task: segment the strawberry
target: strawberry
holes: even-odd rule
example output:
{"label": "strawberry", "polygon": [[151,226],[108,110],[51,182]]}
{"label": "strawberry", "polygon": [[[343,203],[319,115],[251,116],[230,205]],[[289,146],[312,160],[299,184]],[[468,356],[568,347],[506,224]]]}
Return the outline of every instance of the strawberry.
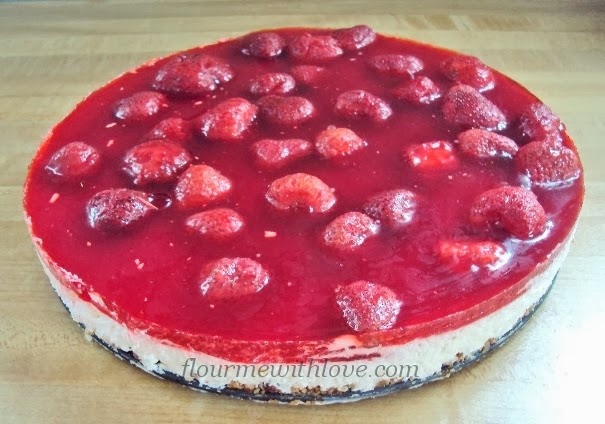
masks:
{"label": "strawberry", "polygon": [[257,106],[242,98],[231,98],[220,103],[216,106],[206,112],[196,120],[196,125],[203,136],[213,141],[218,141],[229,142],[241,140],[256,118],[258,110]]}
{"label": "strawberry", "polygon": [[316,138],[316,148],[320,155],[325,158],[330,159],[348,156],[366,147],[367,143],[351,130],[346,128],[338,128],[330,125],[326,130],[322,131]]}
{"label": "strawberry", "polygon": [[369,216],[380,221],[381,225],[385,225],[391,228],[399,228],[411,222],[416,212],[418,202],[417,197],[413,192],[403,189],[396,189],[379,193],[369,198],[363,207],[363,212]]}
{"label": "strawberry", "polygon": [[450,123],[472,128],[480,128],[490,130],[503,130],[507,125],[506,115],[493,103],[472,87],[467,85],[456,85],[449,90],[445,96],[441,105],[444,118]]}
{"label": "strawberry", "polygon": [[499,243],[490,241],[449,241],[441,240],[437,246],[437,254],[444,263],[455,268],[463,270],[471,269],[475,267],[484,268],[488,268],[492,270],[499,268],[508,260],[509,255],[503,245]]}
{"label": "strawberry", "polygon": [[99,167],[101,157],[97,149],[83,142],[71,142],[61,148],[53,154],[46,166],[46,170],[50,173],[63,179],[74,179],[85,178],[95,173]]}
{"label": "strawberry", "polygon": [[248,258],[222,258],[207,264],[201,271],[199,275],[199,282],[201,291],[204,297],[210,301],[231,300],[256,293],[263,289],[268,283],[270,278],[268,272],[257,262]]}
{"label": "strawberry", "polygon": [[163,108],[168,107],[168,99],[161,93],[150,91],[142,91],[120,100],[114,104],[113,108],[114,114],[117,118],[126,122],[133,122],[142,121],[155,115]]}
{"label": "strawberry", "polygon": [[522,187],[510,186],[505,186],[486,191],[477,197],[472,204],[469,218],[472,225],[479,229],[501,228],[520,239],[530,239],[543,233],[546,229],[546,213],[533,192]]}
{"label": "strawberry", "polygon": [[321,75],[325,73],[325,68],[317,66],[309,65],[298,65],[291,68],[290,73],[298,83],[303,84],[309,85],[317,82]]}
{"label": "strawberry", "polygon": [[394,113],[386,101],[364,90],[350,90],[339,95],[336,101],[335,110],[336,114],[346,118],[368,118],[374,122],[380,122],[389,118]]}
{"label": "strawberry", "polygon": [[379,230],[379,223],[370,217],[360,212],[348,212],[339,216],[329,223],[323,232],[322,237],[325,245],[331,248],[341,251],[350,251],[354,250],[360,246],[369,238],[376,235]]}
{"label": "strawberry", "polygon": [[392,94],[396,99],[411,103],[420,105],[425,104],[429,104],[441,97],[441,90],[430,78],[423,76],[419,76],[410,81],[404,83],[391,91]]}
{"label": "strawberry", "polygon": [[132,177],[135,185],[143,185],[153,183],[165,183],[174,181],[178,175],[191,161],[191,155],[182,147],[174,143],[161,140],[151,140],[133,147],[125,155],[122,168],[126,173]]}
{"label": "strawberry", "polygon": [[411,146],[406,149],[404,154],[409,164],[415,168],[424,171],[452,171],[458,168],[460,163],[454,151],[453,145],[446,141],[433,141]]}
{"label": "strawberry", "polygon": [[478,159],[503,158],[512,159],[519,149],[516,143],[510,138],[482,129],[470,129],[457,135],[457,141],[460,151],[465,155],[471,158]]}
{"label": "strawberry", "polygon": [[562,138],[560,133],[565,129],[559,117],[553,113],[549,107],[541,103],[534,103],[525,109],[521,114],[518,121],[521,132],[527,139],[537,141],[555,141],[560,142]]}
{"label": "strawberry", "polygon": [[312,118],[315,113],[315,109],[312,103],[308,100],[302,97],[291,96],[285,97],[274,95],[269,95],[259,99],[257,103],[260,109],[260,113],[269,123],[284,126],[294,127],[307,121]]}
{"label": "strawberry", "polygon": [[215,169],[206,165],[193,165],[188,168],[180,177],[174,189],[175,194],[175,198],[180,207],[189,209],[199,207],[204,207],[210,204],[216,203],[224,199],[230,192],[232,188],[232,184],[230,180]]}
{"label": "strawberry", "polygon": [[280,94],[285,94],[291,91],[295,88],[296,83],[293,77],[286,73],[267,73],[254,78],[251,82],[249,89],[250,92],[255,95]]}
{"label": "strawberry", "polygon": [[147,194],[143,192],[126,189],[109,189],[97,193],[86,203],[86,213],[88,224],[93,228],[108,232],[116,232],[124,229],[145,218],[157,209],[154,205],[149,202]]}
{"label": "strawberry", "polygon": [[564,146],[558,144],[539,141],[535,141],[527,144],[520,148],[515,158],[515,164],[518,171],[529,178],[532,184],[540,186],[556,186],[570,182],[578,178],[581,173],[581,167],[579,159],[574,151]]}
{"label": "strawberry", "polygon": [[157,73],[153,83],[153,88],[163,92],[175,95],[190,96],[197,96],[209,93],[213,91],[220,85],[233,79],[234,73],[231,67],[224,60],[204,54],[182,54],[172,58],[163,65]]}
{"label": "strawberry", "polygon": [[423,62],[417,57],[410,55],[388,54],[374,56],[369,62],[370,67],[381,74],[392,77],[412,77],[424,68]]}
{"label": "strawberry", "polygon": [[224,208],[218,208],[197,213],[188,217],[185,222],[186,228],[192,233],[202,236],[218,240],[231,238],[241,231],[244,226],[244,222],[243,217],[232,209]]}
{"label": "strawberry", "polygon": [[335,38],[343,50],[348,51],[353,51],[362,49],[372,43],[376,40],[376,34],[373,29],[366,25],[357,25],[357,26],[337,30],[332,33],[333,38]]}
{"label": "strawberry", "polygon": [[310,213],[323,213],[331,209],[336,202],[336,198],[333,193],[333,189],[328,186],[321,180],[314,176],[302,173],[287,175],[277,179],[271,183],[266,194],[266,200],[276,208],[280,210],[285,210],[306,209]]}
{"label": "strawberry", "polygon": [[256,156],[257,163],[263,167],[268,168],[280,168],[296,160],[309,155],[312,151],[313,145],[306,140],[298,139],[285,139],[281,140],[265,139],[253,144],[252,149]]}
{"label": "strawberry", "polygon": [[306,61],[322,61],[337,57],[343,54],[343,51],[336,40],[330,36],[326,35],[319,35],[303,34],[292,39],[288,46],[288,51],[291,57],[297,60]]}
{"label": "strawberry", "polygon": [[495,77],[491,69],[482,62],[477,57],[460,55],[447,59],[441,63],[441,71],[449,79],[458,83],[470,86],[480,91],[492,89],[495,85]]}
{"label": "strawberry", "polygon": [[190,139],[192,135],[192,130],[190,122],[177,117],[168,118],[161,121],[155,126],[151,130],[146,137],[147,140],[163,140],[170,141],[181,144]]}
{"label": "strawberry", "polygon": [[253,34],[246,39],[245,45],[242,49],[243,54],[266,59],[275,57],[281,54],[285,46],[285,41],[279,34],[272,32],[263,32],[259,33]]}
{"label": "strawberry", "polygon": [[363,332],[387,330],[393,327],[397,320],[402,304],[393,291],[385,286],[362,280],[343,286],[337,287],[335,291],[336,301],[348,325],[356,332]]}

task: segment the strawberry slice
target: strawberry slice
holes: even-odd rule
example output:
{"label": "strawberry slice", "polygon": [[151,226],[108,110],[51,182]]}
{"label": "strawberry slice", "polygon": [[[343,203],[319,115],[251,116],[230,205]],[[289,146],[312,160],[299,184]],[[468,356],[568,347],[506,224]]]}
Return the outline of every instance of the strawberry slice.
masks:
{"label": "strawberry slice", "polygon": [[268,168],[280,168],[312,153],[313,145],[308,141],[300,139],[286,139],[282,140],[264,139],[253,144],[252,149],[256,157],[256,162],[263,167]]}
{"label": "strawberry slice", "polygon": [[366,147],[368,143],[351,130],[346,128],[339,128],[331,126],[316,136],[316,148],[320,155],[328,159],[340,158],[348,156]]}
{"label": "strawberry slice", "polygon": [[460,151],[469,158],[480,159],[503,158],[509,159],[513,158],[519,149],[516,143],[510,138],[482,129],[470,129],[457,135],[457,141]]}
{"label": "strawberry slice", "polygon": [[489,190],[478,196],[472,204],[469,218],[472,225],[477,228],[487,230],[500,227],[519,239],[529,239],[541,235],[546,229],[546,213],[533,192],[522,187],[506,186]]}
{"label": "strawberry slice", "polygon": [[432,80],[424,76],[419,76],[410,81],[406,82],[392,90],[391,93],[396,99],[410,103],[419,105],[432,103],[442,95],[441,90]]}
{"label": "strawberry slice", "polygon": [[376,39],[376,33],[372,28],[366,25],[359,25],[349,28],[340,29],[333,32],[332,35],[337,41],[344,51],[354,51],[359,50],[373,43]]}
{"label": "strawberry slice", "polygon": [[360,212],[348,212],[339,216],[329,223],[322,234],[322,238],[326,246],[341,251],[353,251],[363,244],[367,239],[378,234],[379,228],[379,223],[370,217]]}
{"label": "strawberry slice", "polygon": [[308,100],[302,97],[291,96],[285,97],[274,95],[269,95],[259,99],[257,103],[260,108],[261,115],[269,122],[276,125],[293,127],[303,123],[312,118],[315,113],[315,109],[312,103]]}
{"label": "strawberry slice", "polygon": [[397,320],[402,304],[393,291],[385,286],[373,283],[368,281],[360,280],[345,286],[340,286],[335,289],[336,301],[341,310],[343,316],[348,325],[356,332],[363,332],[387,330],[393,327]]}
{"label": "strawberry slice", "polygon": [[424,171],[453,171],[459,167],[460,163],[454,151],[453,145],[446,141],[433,141],[412,146],[406,149],[404,153],[408,163],[415,168]]}
{"label": "strawberry slice", "polygon": [[279,34],[272,32],[264,32],[253,34],[246,39],[244,47],[242,49],[243,54],[261,58],[267,59],[279,56],[282,52],[286,44],[284,39]]}
{"label": "strawberry slice", "polygon": [[248,258],[223,258],[208,264],[201,270],[199,277],[199,282],[201,291],[204,297],[211,301],[231,300],[256,293],[263,289],[269,282],[270,278],[268,272],[257,262]]}
{"label": "strawberry slice", "polygon": [[188,209],[198,207],[204,207],[210,204],[214,204],[226,198],[232,188],[232,184],[230,180],[215,169],[206,165],[193,165],[188,168],[180,177],[174,189],[176,199],[180,207]]}
{"label": "strawberry slice", "polygon": [[168,118],[161,121],[155,126],[151,130],[146,137],[147,140],[163,140],[170,141],[181,144],[192,138],[192,130],[190,122],[177,117],[172,118]]}
{"label": "strawberry slice", "polygon": [[256,118],[258,110],[257,106],[242,98],[232,98],[222,102],[199,117],[196,124],[201,134],[205,137],[213,141],[232,142],[241,140]]}
{"label": "strawberry slice", "polygon": [[381,225],[385,225],[391,228],[399,228],[411,222],[416,212],[418,202],[417,197],[413,192],[403,189],[397,189],[382,192],[375,195],[368,199],[363,208],[363,212],[369,216],[380,221]]}
{"label": "strawberry slice", "polygon": [[231,239],[240,232],[244,226],[244,220],[242,216],[233,210],[228,208],[219,208],[197,213],[188,217],[185,222],[185,226],[191,233],[217,240]]}
{"label": "strawberry slice", "polygon": [[386,101],[364,90],[350,90],[339,95],[336,101],[335,110],[336,114],[346,118],[368,118],[374,122],[381,122],[386,120],[394,113]]}
{"label": "strawberry slice", "polygon": [[441,240],[437,246],[437,253],[442,262],[457,269],[464,270],[479,268],[487,268],[494,270],[504,265],[510,256],[502,244],[490,241],[459,241]]}
{"label": "strawberry slice", "polygon": [[319,66],[307,65],[299,65],[291,68],[290,72],[296,81],[301,84],[305,84],[309,85],[317,82],[321,76],[325,73],[325,68]]}
{"label": "strawberry slice", "polygon": [[158,140],[153,140],[135,146],[128,151],[124,157],[122,169],[132,177],[135,185],[144,185],[152,183],[165,183],[174,181],[178,175],[191,161],[191,157],[187,150],[175,143]]}
{"label": "strawberry slice", "polygon": [[490,130],[503,130],[507,125],[506,115],[493,103],[472,87],[467,85],[458,85],[451,88],[444,97],[441,107],[444,118],[450,123],[472,128],[480,128]]}
{"label": "strawberry slice", "polygon": [[66,180],[73,179],[78,179],[85,178],[95,173],[99,168],[100,161],[101,157],[97,149],[83,142],[71,142],[61,148],[53,154],[46,166],[46,170],[51,174]]}
{"label": "strawberry slice", "polygon": [[490,68],[477,58],[472,56],[466,56],[462,55],[447,59],[441,63],[441,70],[447,78],[458,83],[470,86],[480,91],[485,91],[491,89],[495,86],[495,77]]}
{"label": "strawberry slice", "polygon": [[369,64],[372,69],[383,75],[393,77],[405,77],[412,78],[414,75],[423,70],[424,64],[420,59],[415,56],[410,55],[388,54],[381,55],[377,55],[370,59]]}
{"label": "strawberry slice", "polygon": [[519,117],[519,127],[522,133],[527,139],[537,141],[553,141],[560,142],[562,139],[561,133],[565,129],[559,117],[547,106],[542,103],[534,103],[524,110]]}
{"label": "strawberry slice", "polygon": [[515,158],[515,164],[518,171],[529,178],[532,184],[548,188],[556,187],[567,184],[577,179],[581,174],[581,168],[579,159],[576,153],[572,150],[564,146],[551,142],[534,141],[527,144],[520,148]]}
{"label": "strawberry slice", "polygon": [[320,179],[314,176],[302,173],[287,175],[275,180],[270,185],[266,194],[266,198],[271,205],[280,210],[287,210],[306,209],[310,213],[322,213],[326,212],[332,208],[336,202],[336,198],[333,193],[334,190],[327,185]]}
{"label": "strawberry slice", "polygon": [[143,121],[159,113],[162,108],[166,108],[168,105],[168,99],[161,93],[150,91],[144,91],[133,94],[129,97],[119,100],[113,107],[114,114],[117,118],[126,122],[134,122]]}
{"label": "strawberry slice", "polygon": [[330,36],[326,35],[319,35],[303,34],[292,39],[288,46],[288,51],[291,57],[297,60],[306,61],[322,61],[334,58],[343,54],[343,51],[336,40]]}
{"label": "strawberry slice", "polygon": [[294,89],[296,85],[295,79],[290,75],[286,73],[268,73],[259,76],[252,80],[249,89],[250,93],[254,95],[281,94],[286,94]]}
{"label": "strawberry slice", "polygon": [[88,223],[92,228],[107,232],[116,232],[131,226],[137,222],[142,220],[158,209],[148,201],[148,195],[144,192],[126,189],[109,189],[97,193],[86,203],[86,214]]}
{"label": "strawberry slice", "polygon": [[204,54],[182,54],[171,59],[162,66],[156,75],[153,84],[153,88],[173,95],[190,96],[197,96],[207,94],[213,91],[219,86],[233,79],[234,75],[232,68],[223,60],[215,57]]}

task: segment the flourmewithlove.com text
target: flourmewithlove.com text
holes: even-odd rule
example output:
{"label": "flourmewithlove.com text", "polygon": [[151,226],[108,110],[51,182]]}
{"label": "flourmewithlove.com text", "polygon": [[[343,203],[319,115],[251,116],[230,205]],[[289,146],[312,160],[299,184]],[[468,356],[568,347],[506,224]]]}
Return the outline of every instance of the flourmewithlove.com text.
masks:
{"label": "flourmewithlove.com text", "polygon": [[221,378],[253,378],[257,377],[264,378],[322,378],[351,377],[362,378],[366,377],[391,378],[418,378],[418,366],[413,364],[382,364],[370,365],[355,363],[331,362],[327,359],[319,361],[312,359],[308,361],[295,364],[208,364],[200,363],[194,358],[188,358],[183,365],[183,378],[190,379]]}

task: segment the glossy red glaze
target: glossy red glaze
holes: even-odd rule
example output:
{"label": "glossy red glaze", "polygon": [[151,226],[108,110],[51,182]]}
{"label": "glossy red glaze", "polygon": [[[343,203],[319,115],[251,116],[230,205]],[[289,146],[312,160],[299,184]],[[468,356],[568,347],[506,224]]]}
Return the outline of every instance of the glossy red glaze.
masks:
{"label": "glossy red glaze", "polygon": [[[460,157],[461,167],[451,172],[424,174],[406,164],[400,152],[414,144],[440,140],[453,141],[464,128],[454,127],[441,118],[440,100],[428,105],[411,105],[392,98],[392,89],[402,82],[375,72],[367,63],[373,56],[383,54],[416,55],[425,65],[419,75],[427,76],[445,91],[454,84],[441,73],[439,63],[456,53],[410,41],[381,36],[360,51],[346,52],[341,57],[313,62],[325,68],[320,86],[298,85],[289,95],[308,98],[317,110],[313,118],[295,127],[272,126],[259,117],[238,143],[216,143],[193,136],[182,144],[194,158],[193,163],[211,165],[234,183],[230,196],[214,207],[229,207],[244,217],[247,227],[230,242],[212,243],[187,231],[184,222],[193,211],[179,209],[168,201],[139,228],[111,235],[88,227],[84,205],[96,192],[111,188],[134,188],[131,180],[121,169],[122,156],[161,121],[172,116],[190,121],[228,98],[243,97],[254,103],[257,99],[248,92],[251,79],[270,72],[288,72],[302,62],[289,59],[287,52],[267,60],[242,54],[244,40],[237,39],[191,50],[222,58],[232,67],[235,78],[210,95],[191,98],[169,97],[169,105],[147,121],[131,123],[116,122],[111,105],[139,91],[151,90],[156,71],[170,58],[160,59],[121,76],[86,98],[57,126],[35,155],[26,184],[25,209],[31,220],[31,230],[50,259],[86,282],[78,290],[82,299],[89,300],[88,289],[97,292],[120,321],[133,328],[150,328],[149,333],[178,344],[190,345],[218,356],[246,360],[248,352],[234,346],[234,341],[273,341],[279,352],[273,360],[295,357],[296,344],[279,344],[283,341],[306,341],[311,345],[351,332],[335,301],[334,288],[362,279],[389,287],[404,302],[393,331],[420,337],[464,324],[452,321],[451,313],[473,310],[466,319],[475,319],[513,299],[516,284],[531,273],[566,238],[577,218],[583,198],[583,178],[558,189],[533,188],[553,225],[545,237],[529,242],[518,241],[503,232],[474,235],[468,221],[470,204],[481,193],[503,183],[517,185],[522,182],[512,160],[479,162]],[[391,189],[408,189],[422,198],[412,221],[402,233],[383,227],[378,235],[369,239],[357,251],[344,253],[321,247],[321,233],[332,219],[349,211],[360,211],[370,196]],[[312,140],[329,125],[350,128],[369,144],[363,153],[342,164],[320,158],[317,153],[297,160],[278,170],[263,170],[254,162],[250,145],[261,139],[298,138]],[[249,257],[262,264],[271,279],[260,292],[216,306],[201,294],[198,275],[206,263],[223,257]],[[274,179],[293,173],[313,174],[335,189],[337,204],[326,214],[278,211],[264,199],[268,186]],[[438,241],[474,238],[498,240],[512,254],[507,264],[495,271],[458,272],[443,264],[434,253]],[[44,167],[59,148],[73,141],[83,141],[99,150],[102,162],[100,172],[78,184],[65,184],[49,175]],[[501,133],[519,142],[523,137],[515,122],[522,110],[538,100],[526,89],[494,70],[495,88],[483,94],[505,113],[510,125]],[[334,112],[335,101],[341,92],[363,89],[389,102],[394,114],[384,122],[338,117]],[[302,33],[329,34],[328,30],[289,29],[276,31],[287,40]],[[173,183],[144,187],[161,198],[172,195]],[[401,342],[388,331],[359,337],[391,343]],[[565,133],[562,144],[575,150],[573,143]],[[276,232],[276,237],[265,238],[265,231]],[[510,293],[489,303],[495,295]],[[490,303],[487,310],[476,305]]]}

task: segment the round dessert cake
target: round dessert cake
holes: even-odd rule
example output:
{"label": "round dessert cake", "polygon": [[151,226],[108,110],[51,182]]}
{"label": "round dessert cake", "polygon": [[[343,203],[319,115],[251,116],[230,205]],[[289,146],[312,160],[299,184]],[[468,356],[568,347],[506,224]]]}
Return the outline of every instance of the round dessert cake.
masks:
{"label": "round dessert cake", "polygon": [[584,195],[582,169],[575,147],[559,118],[530,92],[476,58],[408,40],[379,35],[362,25],[345,29],[283,29],[258,32],[154,60],[124,74],[88,96],[50,132],[37,151],[25,183],[24,210],[33,242],[51,283],[72,316],[89,336],[126,360],[155,375],[195,388],[256,400],[298,403],[340,402],[375,396],[446,377],[500,345],[525,322],[547,293],[570,247]]}

